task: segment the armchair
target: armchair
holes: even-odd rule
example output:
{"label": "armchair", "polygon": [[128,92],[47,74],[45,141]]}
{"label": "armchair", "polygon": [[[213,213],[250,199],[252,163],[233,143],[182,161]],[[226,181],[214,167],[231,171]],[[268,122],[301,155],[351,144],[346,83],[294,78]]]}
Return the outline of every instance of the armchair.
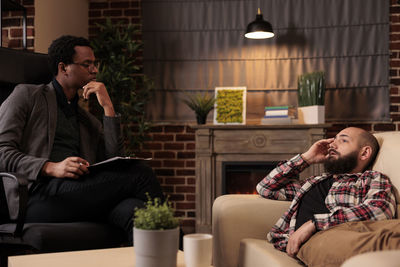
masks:
{"label": "armchair", "polygon": [[[300,262],[288,256],[287,254],[277,250],[271,244],[266,241],[266,236],[268,232],[284,212],[288,209],[290,202],[265,199],[257,195],[223,195],[216,199],[213,206],[213,253],[214,257],[213,261],[215,267],[260,267],[279,266],[286,267],[303,266]],[[399,198],[397,189],[400,188],[400,173],[398,167],[398,161],[400,153],[400,132],[386,132],[375,134],[381,147],[373,168],[389,176],[395,188],[395,193],[398,204]],[[398,253],[392,253],[374,252],[372,255],[376,261],[384,260],[384,262],[390,261],[395,262],[399,261]],[[366,261],[361,254],[353,258],[347,263],[346,267],[355,266],[362,266],[358,264]],[[365,257],[371,257],[371,254],[366,253]],[[397,205],[397,215],[400,209]]]}
{"label": "armchair", "polygon": [[[27,253],[50,252],[103,248],[119,246],[127,241],[125,236],[122,231],[106,223],[84,222],[62,223],[24,223],[25,217],[25,211],[28,198],[27,177],[23,177],[18,174],[4,173],[0,173],[0,267],[7,266],[7,256]],[[52,76],[48,67],[47,59],[47,55],[22,51],[0,48],[0,103],[2,103],[11,92],[17,83],[35,83],[37,84],[50,82]],[[16,202],[17,204],[10,205],[10,201]],[[19,207],[16,209],[9,209],[9,207]],[[4,190],[11,188],[14,190]]]}

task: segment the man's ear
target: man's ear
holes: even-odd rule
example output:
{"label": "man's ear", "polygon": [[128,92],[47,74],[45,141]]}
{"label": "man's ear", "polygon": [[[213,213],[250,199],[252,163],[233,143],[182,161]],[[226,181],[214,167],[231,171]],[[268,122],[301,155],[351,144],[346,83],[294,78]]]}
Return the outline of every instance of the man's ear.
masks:
{"label": "man's ear", "polygon": [[365,146],[360,149],[360,160],[365,161],[369,160],[372,154],[372,148],[369,146]]}
{"label": "man's ear", "polygon": [[63,62],[59,62],[58,65],[58,73],[65,73],[66,71],[66,66]]}

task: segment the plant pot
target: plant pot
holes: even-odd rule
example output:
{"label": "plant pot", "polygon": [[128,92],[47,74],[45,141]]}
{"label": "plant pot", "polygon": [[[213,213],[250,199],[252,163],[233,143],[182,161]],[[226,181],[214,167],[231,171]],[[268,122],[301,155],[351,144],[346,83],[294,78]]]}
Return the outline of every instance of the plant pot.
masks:
{"label": "plant pot", "polygon": [[135,266],[146,267],[176,267],[177,263],[177,255],[179,244],[179,228],[170,229],[166,230],[146,230],[138,229],[134,227],[134,243],[136,262]]}
{"label": "plant pot", "polygon": [[306,124],[321,124],[325,123],[325,106],[319,105],[312,105],[314,106],[310,106],[298,107],[298,115],[299,123]]}
{"label": "plant pot", "polygon": [[202,116],[204,115],[197,115],[196,113],[196,116],[197,124],[201,125],[202,124],[206,124],[207,116],[208,115]]}

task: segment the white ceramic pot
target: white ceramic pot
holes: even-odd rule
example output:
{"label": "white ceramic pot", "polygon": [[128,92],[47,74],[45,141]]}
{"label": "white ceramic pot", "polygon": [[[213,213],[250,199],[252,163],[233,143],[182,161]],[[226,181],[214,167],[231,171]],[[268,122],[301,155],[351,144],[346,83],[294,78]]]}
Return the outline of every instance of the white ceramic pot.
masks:
{"label": "white ceramic pot", "polygon": [[325,106],[318,105],[314,105],[312,106],[298,107],[298,117],[299,123],[306,124],[321,124],[325,123]]}
{"label": "white ceramic pot", "polygon": [[179,244],[179,228],[177,228],[166,230],[146,230],[138,229],[134,227],[134,233],[133,235],[135,252],[136,264],[135,266],[144,267],[176,267],[177,263],[177,255]]}

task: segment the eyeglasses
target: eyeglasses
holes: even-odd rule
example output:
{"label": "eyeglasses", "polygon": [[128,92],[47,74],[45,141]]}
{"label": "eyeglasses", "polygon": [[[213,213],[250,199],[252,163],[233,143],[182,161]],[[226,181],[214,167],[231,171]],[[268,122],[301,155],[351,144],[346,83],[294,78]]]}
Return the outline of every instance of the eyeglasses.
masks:
{"label": "eyeglasses", "polygon": [[95,69],[94,68],[98,69],[100,65],[100,62],[96,60],[97,61],[87,61],[83,63],[76,63],[74,62],[70,64],[72,64],[79,65],[90,71],[91,70]]}

